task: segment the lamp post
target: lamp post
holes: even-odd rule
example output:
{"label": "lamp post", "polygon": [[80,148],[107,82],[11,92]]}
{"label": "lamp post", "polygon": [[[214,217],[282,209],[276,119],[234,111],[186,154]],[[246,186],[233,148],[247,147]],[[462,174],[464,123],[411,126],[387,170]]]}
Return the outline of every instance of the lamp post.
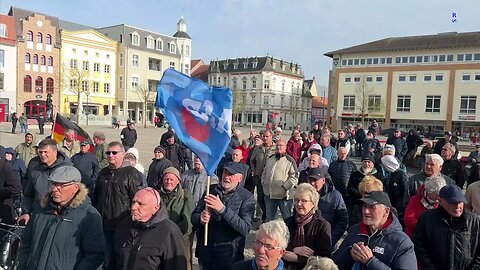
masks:
{"label": "lamp post", "polygon": [[256,94],[255,90],[254,90],[250,92],[251,97],[252,97],[251,101],[252,105],[251,115],[250,124],[251,122],[250,128],[253,129],[253,116],[255,101]]}
{"label": "lamp post", "polygon": [[90,93],[91,92],[87,91],[85,92],[87,99],[86,105],[87,109],[88,110],[83,110],[87,112],[85,112],[86,118],[86,124],[88,127],[89,121],[89,97]]}

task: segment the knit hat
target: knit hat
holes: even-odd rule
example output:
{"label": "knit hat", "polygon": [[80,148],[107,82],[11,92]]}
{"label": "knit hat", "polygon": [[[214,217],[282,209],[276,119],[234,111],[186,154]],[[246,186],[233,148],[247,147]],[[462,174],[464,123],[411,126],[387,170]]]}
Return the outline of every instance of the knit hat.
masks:
{"label": "knit hat", "polygon": [[57,183],[81,182],[82,177],[79,171],[79,170],[72,166],[62,166],[53,170],[48,179],[50,182]]}
{"label": "knit hat", "polygon": [[163,172],[162,175],[163,176],[167,173],[171,173],[175,175],[180,181],[181,179],[180,174],[178,170],[174,167],[170,167],[166,168]]}
{"label": "knit hat", "polygon": [[395,146],[390,144],[386,144],[383,149],[383,151],[395,151]]}
{"label": "knit hat", "polygon": [[390,173],[396,171],[400,166],[399,161],[395,157],[390,155],[386,155],[381,158],[381,161],[384,168]]}
{"label": "knit hat", "polygon": [[139,161],[139,152],[137,148],[129,148],[126,153],[130,153],[134,155],[137,161]]}
{"label": "knit hat", "polygon": [[371,163],[375,163],[375,159],[373,155],[371,154],[364,154],[366,155],[362,156],[362,161],[367,160],[373,162]]}
{"label": "knit hat", "polygon": [[156,146],[154,150],[154,153],[158,151],[164,154],[165,156],[166,154],[166,150],[161,146]]}

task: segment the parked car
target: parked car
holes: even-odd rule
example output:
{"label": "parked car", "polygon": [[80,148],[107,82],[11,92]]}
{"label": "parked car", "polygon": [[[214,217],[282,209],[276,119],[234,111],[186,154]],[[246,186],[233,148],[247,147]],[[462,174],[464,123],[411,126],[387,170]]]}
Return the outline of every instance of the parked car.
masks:
{"label": "parked car", "polygon": [[425,133],[425,138],[429,139],[430,140],[435,140],[437,138],[443,138],[445,133],[445,131],[442,131],[438,130],[436,131],[432,131]]}
{"label": "parked car", "polygon": [[[390,137],[394,135],[393,134],[396,129],[397,128],[387,128],[389,129],[385,129],[381,130],[379,134],[386,137]],[[406,132],[402,130],[401,132],[401,136],[404,137],[409,134],[406,133],[408,132]]]}

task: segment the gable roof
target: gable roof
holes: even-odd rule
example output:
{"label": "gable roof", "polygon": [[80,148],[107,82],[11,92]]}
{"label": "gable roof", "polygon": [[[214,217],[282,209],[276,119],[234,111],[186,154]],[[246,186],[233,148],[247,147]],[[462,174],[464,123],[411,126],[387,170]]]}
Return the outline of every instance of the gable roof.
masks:
{"label": "gable roof", "polygon": [[312,107],[315,108],[320,108],[328,106],[328,98],[326,98],[318,96],[314,96],[312,99]]}
{"label": "gable roof", "polygon": [[[38,12],[19,8],[15,7],[12,6],[9,11],[8,15],[13,16],[16,22],[15,24],[16,26],[16,33],[17,39],[22,38],[23,40],[23,31],[21,21],[36,14],[38,14],[46,17],[46,19],[50,21],[51,25],[57,28],[57,33],[60,29],[59,28],[59,21],[57,17],[52,16]],[[60,35],[58,32],[56,35],[56,42],[57,46],[61,42]]]}

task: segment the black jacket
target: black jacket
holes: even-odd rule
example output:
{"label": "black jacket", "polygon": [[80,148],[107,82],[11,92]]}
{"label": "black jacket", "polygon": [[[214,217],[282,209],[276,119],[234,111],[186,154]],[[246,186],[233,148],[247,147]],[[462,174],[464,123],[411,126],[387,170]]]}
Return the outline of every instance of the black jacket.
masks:
{"label": "black jacket", "polygon": [[437,209],[428,210],[420,216],[419,220],[415,228],[413,239],[415,247],[415,252],[420,266],[422,270],[453,270],[480,269],[480,217],[464,210],[462,215],[458,218],[454,218],[447,213],[440,205]]}
{"label": "black jacket", "polygon": [[409,198],[408,185],[409,187],[409,179],[407,173],[400,168],[395,171],[391,173],[387,179],[385,179],[384,185],[384,189],[389,196],[392,206],[397,210],[400,220],[404,221],[403,220],[403,215],[405,211],[406,206],[406,202],[408,202]]}
{"label": "black jacket", "polygon": [[318,208],[320,209],[322,217],[329,222],[331,227],[331,231],[332,245],[335,245],[345,232],[347,231],[349,223],[349,218],[347,208],[342,196],[338,190],[336,190],[331,180],[327,178],[325,183],[320,193],[320,198]]}
{"label": "black jacket", "polygon": [[8,163],[7,163],[3,157],[0,161],[0,216],[1,222],[9,224],[15,224],[15,214],[14,209],[13,198],[20,195],[22,190],[21,181],[19,176],[16,170]]}
{"label": "black jacket", "polygon": [[177,269],[182,270],[187,269],[187,263],[184,251],[182,234],[177,226],[169,219],[167,210],[162,206],[158,212],[147,222],[134,222],[130,216],[124,218],[119,225],[115,233],[114,244],[114,252],[108,269],[115,270],[163,270]]}
{"label": "black jacket", "polygon": [[180,144],[181,143],[176,133],[174,132],[168,131],[163,134],[162,135],[160,141],[160,146],[167,147],[168,145],[167,139],[172,133],[174,136],[174,141],[175,143]]}
{"label": "black jacket", "polygon": [[116,169],[104,168],[100,171],[93,197],[92,199],[94,207],[102,214],[104,228],[107,230],[114,230],[120,221],[125,217],[130,215],[130,209],[132,200],[135,194],[142,184],[142,174],[136,169],[128,165],[124,164],[124,167]]}
{"label": "black jacket", "polygon": [[366,133],[364,129],[362,128],[360,128],[356,130],[355,135],[355,139],[357,143],[362,144],[364,143],[367,137],[366,138]]}
{"label": "black jacket", "polygon": [[100,170],[99,163],[95,155],[91,153],[86,153],[80,152],[72,156],[71,160],[76,168],[80,171],[82,177],[82,181],[89,190],[89,196],[92,196],[94,192],[95,186],[96,181]]}
{"label": "black jacket", "polygon": [[349,160],[345,160],[345,161],[337,159],[337,160],[332,162],[329,166],[328,171],[332,179],[333,183],[335,187],[344,197],[348,196],[347,188],[350,178],[351,174],[357,171],[357,167],[353,162]]}
{"label": "black jacket", "polygon": [[120,132],[122,144],[129,147],[130,148],[134,146],[137,140],[137,133],[135,129],[134,128],[126,127],[122,129],[121,134]]}
{"label": "black jacket", "polygon": [[13,159],[11,161],[7,161],[17,172],[18,173],[21,180],[22,187],[26,184],[27,174],[27,169],[23,160],[18,158],[15,158],[16,154],[15,154]]}
{"label": "black jacket", "polygon": [[456,159],[453,158],[449,160],[444,160],[444,163],[440,172],[450,177],[462,190],[466,180],[464,172],[463,167],[460,162]]}
{"label": "black jacket", "polygon": [[161,159],[152,159],[152,162],[149,167],[147,177],[147,183],[149,187],[152,187],[158,189],[160,188],[159,184],[163,181],[161,181],[163,175],[163,171],[167,168],[172,166],[172,163],[165,157]]}
{"label": "black jacket", "polygon": [[[440,138],[435,144],[434,149],[434,153],[441,155],[441,150],[446,143],[445,138]],[[448,142],[455,146],[456,150],[455,155],[454,153],[454,158],[456,158],[458,154],[458,147],[456,141],[452,139]]]}
{"label": "black jacket", "polygon": [[364,143],[362,145],[362,155],[365,155],[370,154],[369,149],[374,149],[373,153],[370,153],[375,156],[376,155],[381,151],[382,147],[378,139],[374,138],[370,139],[366,139]]}
{"label": "black jacket", "polygon": [[172,144],[174,145],[169,145],[165,147],[166,153],[165,157],[171,162],[173,167],[177,168],[180,172],[183,172],[184,164],[184,152],[182,146],[176,143]]}
{"label": "black jacket", "polygon": [[401,161],[403,161],[403,159],[408,150],[406,141],[404,138],[400,137],[389,137],[386,142],[386,144],[389,144],[394,145],[395,149],[395,157],[396,157]]}
{"label": "black jacket", "polygon": [[408,150],[417,149],[417,147],[422,145],[424,143],[422,139],[418,134],[409,132],[409,134],[406,138],[406,141]]}

